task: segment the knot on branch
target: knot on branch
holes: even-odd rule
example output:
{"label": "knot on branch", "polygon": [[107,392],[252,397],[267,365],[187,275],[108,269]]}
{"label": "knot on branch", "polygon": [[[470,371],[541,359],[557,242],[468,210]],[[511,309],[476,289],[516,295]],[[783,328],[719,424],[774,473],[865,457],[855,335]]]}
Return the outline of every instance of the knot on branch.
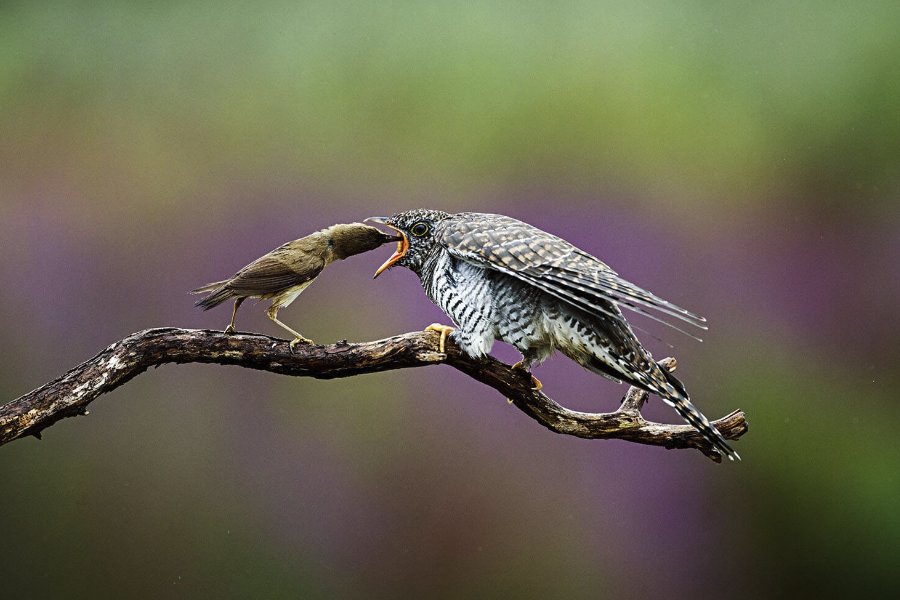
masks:
{"label": "knot on branch", "polygon": [[[87,405],[101,395],[113,390],[149,368],[168,363],[207,363],[238,366],[288,375],[327,379],[445,363],[511,399],[517,408],[554,432],[589,439],[619,439],[672,449],[696,448],[718,463],[723,459],[698,432],[688,425],[671,425],[648,422],[639,414],[648,393],[633,387],[629,389],[620,408],[612,413],[585,413],[568,410],[534,388],[530,375],[489,356],[475,359],[464,354],[451,341],[441,354],[439,344],[440,334],[432,331],[414,332],[372,342],[350,343],[344,340],[331,345],[298,345],[291,354],[288,341],[262,335],[239,333],[226,335],[219,331],[161,328],[141,331],[111,345],[97,355],[58,378],[0,407],[0,445],[30,434],[40,439],[43,430],[63,418],[87,413]],[[744,413],[738,410],[712,424],[729,440],[736,440],[748,430]],[[666,369],[675,370],[675,359],[669,358],[659,361]]]}

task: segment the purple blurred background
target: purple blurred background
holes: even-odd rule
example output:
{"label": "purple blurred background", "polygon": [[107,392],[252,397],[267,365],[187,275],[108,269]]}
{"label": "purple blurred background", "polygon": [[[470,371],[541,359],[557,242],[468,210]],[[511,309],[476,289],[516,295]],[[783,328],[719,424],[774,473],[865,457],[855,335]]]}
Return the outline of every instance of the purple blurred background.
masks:
{"label": "purple blurred background", "polygon": [[[89,418],[68,419],[33,437],[0,448],[0,508],[5,516],[0,549],[0,579],[9,596],[90,598],[473,597],[738,597],[859,596],[897,590],[900,553],[899,320],[900,208],[897,16],[894,2],[872,3],[865,11],[836,4],[760,9],[652,2],[510,6],[491,2],[445,6],[270,3],[251,11],[240,3],[41,5],[13,2],[0,5],[0,253],[1,402],[40,386],[132,332],[153,327],[225,328],[228,307],[200,313],[187,290],[225,276],[278,245],[329,225],[418,207],[503,213],[530,222],[600,257],[625,278],[710,320],[703,344],[635,315],[645,345],[658,357],[673,355],[695,403],[710,419],[744,409],[751,429],[735,446],[744,461],[716,466],[698,453],[555,435],[525,416],[494,391],[443,365],[325,382],[226,367],[187,364],[152,370],[91,405]],[[409,271],[397,268],[371,281],[391,247],[333,265],[279,317],[318,343],[375,340],[446,320]],[[535,371],[550,396],[571,409],[613,411],[625,390],[556,355]],[[238,329],[282,336],[260,307],[247,302],[238,315]],[[648,419],[680,422],[662,402],[652,398],[644,412]],[[492,354],[511,363],[518,354],[499,343]]]}

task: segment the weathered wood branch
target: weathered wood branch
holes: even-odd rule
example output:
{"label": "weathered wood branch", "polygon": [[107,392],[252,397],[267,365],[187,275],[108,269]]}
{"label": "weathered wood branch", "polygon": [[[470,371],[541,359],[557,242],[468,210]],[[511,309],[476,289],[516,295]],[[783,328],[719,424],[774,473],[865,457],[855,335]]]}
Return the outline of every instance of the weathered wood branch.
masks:
{"label": "weathered wood branch", "polygon": [[[439,353],[439,334],[435,332],[415,332],[367,343],[340,342],[330,345],[299,345],[291,355],[286,341],[262,335],[240,333],[228,335],[218,331],[159,328],[139,332],[111,345],[100,353],[56,379],[0,408],[0,445],[31,434],[39,439],[43,430],[61,419],[87,413],[87,406],[100,395],[111,391],[149,368],[168,363],[210,363],[239,366],[293,376],[304,376],[326,379],[444,363],[495,389],[529,416],[555,432],[590,439],[619,439],[672,449],[695,448],[719,463],[722,458],[703,437],[688,425],[671,425],[648,422],[639,414],[647,393],[632,387],[617,412],[594,414],[568,410],[532,387],[530,375],[491,357],[474,359],[462,353],[448,340],[446,354]],[[729,440],[737,439],[747,431],[745,416],[740,410],[712,423]],[[665,368],[674,369],[675,359],[664,359]]]}

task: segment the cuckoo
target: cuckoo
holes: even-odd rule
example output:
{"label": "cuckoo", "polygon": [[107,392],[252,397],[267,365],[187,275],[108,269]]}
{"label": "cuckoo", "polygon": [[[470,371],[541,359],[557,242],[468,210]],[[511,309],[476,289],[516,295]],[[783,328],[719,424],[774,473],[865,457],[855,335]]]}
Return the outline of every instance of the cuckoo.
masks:
{"label": "cuckoo", "polygon": [[676,318],[705,330],[705,320],[622,279],[603,262],[562,239],[516,219],[501,215],[466,212],[455,214],[432,210],[418,209],[389,216],[366,219],[390,227],[401,235],[396,251],[377,271],[375,276],[396,265],[411,269],[420,279],[427,296],[448,315],[458,328],[436,325],[429,327],[442,332],[442,346],[448,333],[461,350],[474,357],[487,355],[496,339],[512,345],[522,354],[522,361],[513,366],[529,370],[557,350],[594,373],[620,383],[625,382],[659,396],[723,454],[733,460],[739,456],[702,413],[693,406],[683,384],[668,371],[660,367],[636,337],[620,309],[620,305],[683,331],[666,319]]}
{"label": "cuckoo", "polygon": [[293,354],[295,344],[312,342],[277,319],[279,309],[287,306],[332,262],[375,249],[387,242],[398,241],[399,237],[386,234],[374,227],[358,223],[348,224],[337,224],[300,239],[286,243],[242,268],[231,279],[207,284],[189,293],[211,293],[194,304],[206,311],[231,299],[235,299],[231,322],[224,333],[235,332],[234,322],[237,310],[245,298],[271,299],[274,303],[265,313],[269,318],[294,336],[289,348]]}

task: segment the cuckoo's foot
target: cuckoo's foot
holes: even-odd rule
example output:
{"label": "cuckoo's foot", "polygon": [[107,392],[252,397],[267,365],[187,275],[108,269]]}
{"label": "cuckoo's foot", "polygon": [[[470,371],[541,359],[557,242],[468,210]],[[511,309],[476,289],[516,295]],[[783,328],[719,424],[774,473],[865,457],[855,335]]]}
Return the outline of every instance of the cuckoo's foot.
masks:
{"label": "cuckoo's foot", "polygon": [[434,323],[425,328],[425,331],[437,331],[441,333],[439,348],[440,353],[445,353],[445,345],[446,339],[449,333],[453,331],[455,328],[450,326],[444,325],[438,323]]}
{"label": "cuckoo's foot", "polygon": [[534,384],[533,390],[538,390],[542,389],[543,385],[537,378],[530,374],[528,370],[524,365],[522,361],[513,364],[511,368],[519,369],[523,370],[531,376],[532,383]]}
{"label": "cuckoo's foot", "polygon": [[297,338],[290,342],[290,350],[293,355],[294,353],[294,348],[296,344],[301,343],[309,344],[313,344],[312,340],[306,338],[298,335]]}
{"label": "cuckoo's foot", "polygon": [[[529,374],[534,385],[533,390],[538,390],[542,389],[543,385],[537,378],[530,374],[528,370],[524,365],[522,361],[513,364],[511,368],[522,370]],[[507,398],[508,404],[513,404],[513,399]]]}

